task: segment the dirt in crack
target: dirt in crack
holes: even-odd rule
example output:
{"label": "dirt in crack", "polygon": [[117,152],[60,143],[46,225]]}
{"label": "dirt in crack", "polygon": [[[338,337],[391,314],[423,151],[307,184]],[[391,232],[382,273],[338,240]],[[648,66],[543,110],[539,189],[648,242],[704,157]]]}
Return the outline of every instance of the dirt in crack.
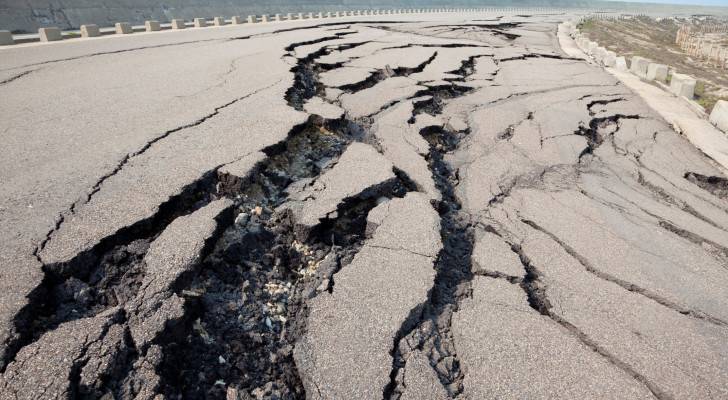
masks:
{"label": "dirt in crack", "polygon": [[164,359],[158,371],[163,380],[159,391],[171,398],[225,398],[232,393],[259,398],[297,399],[306,397],[292,357],[293,345],[305,328],[306,300],[331,286],[330,276],[350,260],[363,242],[367,215],[381,198],[401,197],[410,190],[405,179],[396,178],[341,203],[334,219],[325,220],[303,241],[295,236],[294,222],[282,206],[288,200],[286,190],[292,183],[306,179],[314,179],[336,160],[350,142],[361,139],[361,129],[350,121],[338,120],[319,125],[311,125],[272,151],[241,192],[238,216],[234,224],[227,228],[196,274],[180,291],[187,299],[189,305],[185,323],[180,325],[187,332],[171,334],[178,339],[163,345]]}
{"label": "dirt in crack", "polygon": [[435,263],[436,275],[434,285],[428,295],[428,300],[413,311],[396,336],[394,345],[393,364],[389,383],[384,392],[384,399],[396,399],[400,397],[404,388],[403,379],[407,360],[412,352],[416,350],[421,351],[429,357],[430,364],[447,392],[454,397],[462,393],[463,372],[456,354],[451,329],[452,314],[457,311],[460,301],[469,294],[472,277],[471,258],[474,238],[469,216],[461,211],[461,206],[454,192],[457,178],[443,158],[444,154],[455,149],[466,132],[452,132],[439,127],[430,127],[422,129],[421,134],[431,145],[427,160],[437,187],[442,195],[442,199],[438,204],[438,209],[441,219],[441,236],[443,247]]}
{"label": "dirt in crack", "polygon": [[717,176],[708,176],[693,172],[687,172],[683,175],[685,179],[693,183],[699,187],[711,193],[715,196],[721,199],[728,199],[728,178]]}
{"label": "dirt in crack", "polygon": [[[335,51],[341,51],[354,48],[368,43],[368,41],[362,42],[358,42],[327,46],[323,46],[319,49],[309,54],[305,57],[299,58],[296,64],[291,70],[294,75],[294,84],[286,93],[285,98],[289,106],[290,106],[301,112],[306,101],[316,96],[323,97],[325,89],[324,85],[319,82],[318,75],[322,72],[340,67],[343,63],[328,64],[315,62],[318,58],[330,54]],[[341,32],[333,36],[309,42],[304,42],[287,47],[290,56],[293,56],[293,51],[297,46],[313,43],[322,43],[340,38],[351,33],[349,32]]]}
{"label": "dirt in crack", "polygon": [[136,295],[144,276],[144,266],[143,259],[151,242],[160,235],[166,226],[180,216],[188,214],[217,198],[216,192],[217,176],[215,171],[211,171],[185,188],[160,206],[158,212],[150,218],[135,223],[102,240],[94,247],[77,255],[69,262],[43,265],[45,275],[41,284],[29,296],[29,303],[15,316],[14,323],[18,335],[6,344],[0,372],[10,363],[20,349],[34,342],[44,334],[67,322],[96,315],[108,309],[125,303]]}
{"label": "dirt in crack", "polygon": [[[624,119],[639,119],[640,115],[626,115],[619,114],[604,117],[592,118],[587,126],[581,124],[574,134],[585,137],[587,141],[587,145],[580,155],[579,159],[588,154],[593,154],[596,149],[603,144],[606,139],[611,139],[620,128],[620,121]],[[591,106],[588,109],[591,114]],[[607,103],[598,103],[602,105]],[[596,102],[591,104],[597,104]]]}

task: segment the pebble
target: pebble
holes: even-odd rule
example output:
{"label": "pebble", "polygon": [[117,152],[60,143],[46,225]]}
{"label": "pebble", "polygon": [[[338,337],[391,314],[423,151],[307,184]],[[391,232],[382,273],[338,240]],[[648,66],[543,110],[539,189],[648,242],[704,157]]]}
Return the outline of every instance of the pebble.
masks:
{"label": "pebble", "polygon": [[243,226],[247,224],[249,220],[249,216],[245,213],[239,213],[235,220],[235,224],[239,226]]}

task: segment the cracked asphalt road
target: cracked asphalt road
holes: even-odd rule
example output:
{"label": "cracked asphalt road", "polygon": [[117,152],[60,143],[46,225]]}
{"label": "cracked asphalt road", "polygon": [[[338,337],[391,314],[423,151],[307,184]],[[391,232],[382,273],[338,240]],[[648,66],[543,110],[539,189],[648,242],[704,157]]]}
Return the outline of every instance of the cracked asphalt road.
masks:
{"label": "cracked asphalt road", "polygon": [[567,15],[404,15],[202,29],[0,49],[0,129],[3,133],[0,208],[0,399],[115,398],[335,399],[558,398],[724,399],[728,394],[728,182],[723,169],[693,147],[632,92],[598,67],[562,54],[555,28]]}

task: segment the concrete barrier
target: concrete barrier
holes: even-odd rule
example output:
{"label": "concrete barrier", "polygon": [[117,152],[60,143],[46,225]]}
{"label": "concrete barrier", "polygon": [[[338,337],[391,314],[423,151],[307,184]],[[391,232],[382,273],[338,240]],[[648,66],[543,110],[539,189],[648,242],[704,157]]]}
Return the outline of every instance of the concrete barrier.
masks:
{"label": "concrete barrier", "polygon": [[696,80],[693,78],[687,75],[675,73],[672,77],[670,85],[670,90],[673,94],[691,99],[694,97],[694,92],[696,84]]}
{"label": "concrete barrier", "polygon": [[172,19],[171,23],[172,29],[178,30],[180,29],[184,29],[186,28],[185,21],[182,19]]}
{"label": "concrete barrier", "polygon": [[589,41],[587,47],[587,51],[589,54],[593,54],[594,50],[599,47],[598,43],[597,42]]}
{"label": "concrete barrier", "polygon": [[250,24],[256,23],[257,21],[257,17],[252,15],[249,15],[247,18],[247,22]]}
{"label": "concrete barrier", "polygon": [[273,18],[274,21],[282,21],[282,19],[281,14],[275,14]]}
{"label": "concrete barrier", "polygon": [[588,38],[584,37],[579,37],[581,38],[577,39],[577,45],[581,50],[585,51],[587,50],[589,41]]}
{"label": "concrete barrier", "polygon": [[11,45],[15,43],[11,32],[6,30],[0,30],[0,46]]}
{"label": "concrete barrier", "polygon": [[223,17],[214,17],[213,22],[215,27],[216,26],[222,26],[226,25],[225,18]]}
{"label": "concrete barrier", "polygon": [[310,19],[314,19],[314,14],[310,12],[309,11],[308,16],[307,18]]}
{"label": "concrete barrier", "polygon": [[131,24],[127,22],[119,22],[115,24],[115,30],[116,34],[129,34],[133,33],[133,30]]}
{"label": "concrete barrier", "polygon": [[243,23],[243,20],[241,16],[232,16],[231,19],[231,24],[236,25],[238,25]]}
{"label": "concrete barrier", "polygon": [[615,58],[615,68],[618,70],[625,71],[629,70],[628,69],[625,56],[619,56]]}
{"label": "concrete barrier", "polygon": [[604,66],[609,67],[615,67],[616,65],[616,53],[613,51],[607,51],[605,56],[602,62]]}
{"label": "concrete barrier", "polygon": [[667,78],[668,72],[668,68],[666,65],[655,63],[649,63],[646,76],[648,80],[652,80],[656,81],[665,82]]}
{"label": "concrete barrier", "polygon": [[194,27],[197,28],[207,27],[208,24],[206,19],[204,18],[194,18]]}
{"label": "concrete barrier", "polygon": [[719,100],[715,105],[711,113],[709,118],[710,122],[714,124],[717,128],[721,130],[725,133],[728,133],[728,101]]}
{"label": "concrete barrier", "polygon": [[83,38],[96,37],[100,36],[100,30],[98,26],[99,25],[91,24],[85,24],[80,26],[81,35]]}
{"label": "concrete barrier", "polygon": [[159,22],[160,21],[152,20],[148,20],[146,21],[145,22],[145,30],[148,32],[152,32],[159,31],[161,30],[161,26]]}
{"label": "concrete barrier", "polygon": [[62,34],[60,29],[55,27],[48,27],[44,28],[39,28],[38,33],[39,31],[40,41],[45,42],[58,41],[62,40]]}
{"label": "concrete barrier", "polygon": [[261,17],[261,23],[265,23],[269,22],[269,18],[267,14],[263,14]]}
{"label": "concrete barrier", "polygon": [[649,61],[643,57],[638,56],[634,56],[631,60],[630,71],[639,77],[646,78]]}
{"label": "concrete barrier", "polygon": [[299,20],[303,20],[304,19],[304,15],[303,13],[299,13],[298,12],[297,17]]}

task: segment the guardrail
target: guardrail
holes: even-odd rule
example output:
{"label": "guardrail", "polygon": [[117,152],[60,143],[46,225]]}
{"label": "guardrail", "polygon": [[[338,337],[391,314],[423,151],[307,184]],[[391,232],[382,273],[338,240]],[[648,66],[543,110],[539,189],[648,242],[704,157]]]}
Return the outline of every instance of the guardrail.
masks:
{"label": "guardrail", "polygon": [[244,20],[239,16],[232,16],[229,20],[223,17],[205,18],[195,18],[191,21],[186,21],[182,19],[172,19],[168,24],[153,20],[145,21],[145,25],[133,26],[127,22],[118,22],[112,27],[99,27],[94,24],[84,24],[77,30],[62,31],[58,28],[52,27],[39,28],[38,34],[19,34],[15,35],[6,30],[0,30],[0,46],[36,42],[51,42],[72,39],[79,39],[111,35],[125,35],[140,32],[153,32],[167,30],[179,30],[193,27],[200,28],[211,26],[220,27],[220,26],[302,20],[309,19],[328,19],[358,16],[388,15],[422,13],[447,13],[466,12],[520,14],[543,12],[563,13],[568,12],[581,12],[585,10],[540,7],[532,8],[518,8],[491,7],[487,8],[477,8],[379,9],[340,11],[332,12],[275,14],[271,17],[267,14],[259,15],[250,15]]}

